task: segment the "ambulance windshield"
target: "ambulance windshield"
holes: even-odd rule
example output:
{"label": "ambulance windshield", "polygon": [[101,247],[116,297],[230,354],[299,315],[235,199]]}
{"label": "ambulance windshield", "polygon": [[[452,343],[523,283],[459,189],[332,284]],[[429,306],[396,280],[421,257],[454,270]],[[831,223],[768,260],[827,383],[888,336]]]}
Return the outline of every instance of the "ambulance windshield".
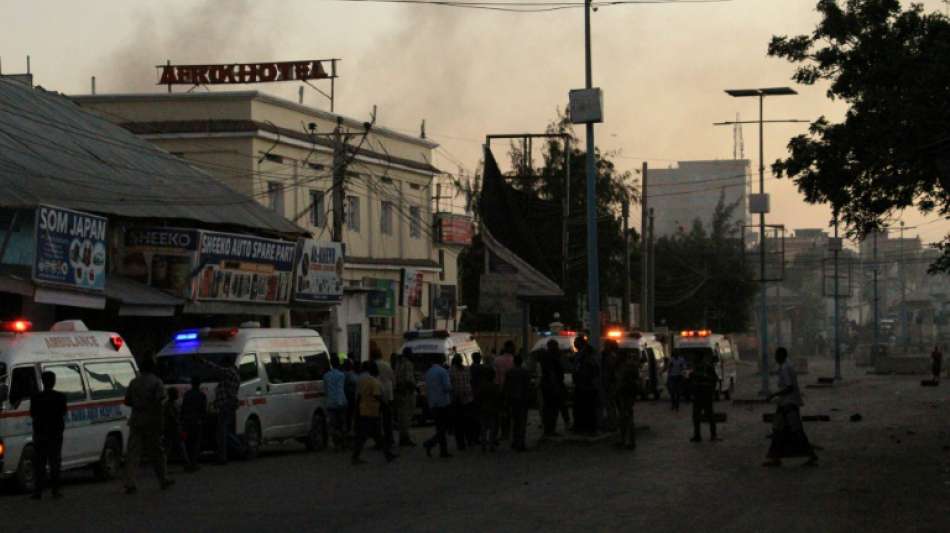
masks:
{"label": "ambulance windshield", "polygon": [[237,354],[231,353],[219,353],[217,354],[200,354],[201,358],[205,359],[212,364],[203,363],[191,355],[175,355],[158,357],[157,363],[159,376],[165,384],[190,384],[192,377],[196,375],[201,378],[203,383],[212,383],[220,381],[221,367],[230,367],[234,365]]}

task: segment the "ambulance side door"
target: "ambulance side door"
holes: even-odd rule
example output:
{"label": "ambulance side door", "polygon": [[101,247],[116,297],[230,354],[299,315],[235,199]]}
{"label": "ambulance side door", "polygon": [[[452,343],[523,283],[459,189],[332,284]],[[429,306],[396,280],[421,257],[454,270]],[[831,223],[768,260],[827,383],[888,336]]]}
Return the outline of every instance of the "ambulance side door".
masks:
{"label": "ambulance side door", "polygon": [[89,415],[89,405],[88,390],[83,377],[80,363],[76,361],[65,362],[47,363],[42,366],[43,372],[50,371],[56,375],[55,390],[65,395],[67,402],[67,412],[62,451],[62,462],[65,467],[99,453],[100,439],[95,438],[98,429]]}

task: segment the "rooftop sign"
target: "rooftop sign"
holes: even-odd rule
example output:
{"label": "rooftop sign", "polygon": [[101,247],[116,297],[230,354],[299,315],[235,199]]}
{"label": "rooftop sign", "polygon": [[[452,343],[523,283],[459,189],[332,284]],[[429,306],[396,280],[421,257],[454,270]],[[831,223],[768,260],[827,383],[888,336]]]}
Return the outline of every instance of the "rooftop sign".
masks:
{"label": "rooftop sign", "polygon": [[[336,78],[336,59],[324,59],[320,60],[310,60],[279,62],[220,64],[188,65],[174,65],[170,64],[156,66],[162,71],[158,85],[210,85],[319,80]],[[325,63],[329,63],[330,71],[325,68]]]}

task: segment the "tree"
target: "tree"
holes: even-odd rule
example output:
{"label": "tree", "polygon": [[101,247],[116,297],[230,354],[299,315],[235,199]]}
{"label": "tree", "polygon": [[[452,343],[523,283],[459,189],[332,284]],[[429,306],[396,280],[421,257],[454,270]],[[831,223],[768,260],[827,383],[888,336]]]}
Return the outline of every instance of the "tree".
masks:
{"label": "tree", "polygon": [[738,332],[746,330],[751,318],[750,313],[752,301],[756,293],[757,285],[746,263],[742,240],[742,225],[733,215],[739,205],[738,201],[726,206],[724,192],[718,201],[708,231],[700,219],[694,220],[690,230],[658,239],[656,245],[656,281],[657,317],[670,327],[676,329],[704,327],[726,332]]}
{"label": "tree", "polygon": [[[790,156],[773,164],[775,175],[792,178],[810,203],[829,203],[840,214],[851,235],[864,236],[897,211],[914,206],[925,214],[936,210],[943,217],[950,215],[950,177],[940,168],[932,146],[950,137],[950,20],[938,13],[928,13],[917,3],[904,10],[899,0],[846,0],[820,0],[816,8],[823,18],[811,35],[774,36],[769,44],[768,55],[784,58],[798,66],[792,79],[807,86],[822,81],[829,82],[828,98],[844,100],[849,107],[843,122],[833,123],[824,116],[812,123],[808,134],[796,136],[789,143]],[[950,272],[950,234],[943,240],[943,257],[934,267]]]}

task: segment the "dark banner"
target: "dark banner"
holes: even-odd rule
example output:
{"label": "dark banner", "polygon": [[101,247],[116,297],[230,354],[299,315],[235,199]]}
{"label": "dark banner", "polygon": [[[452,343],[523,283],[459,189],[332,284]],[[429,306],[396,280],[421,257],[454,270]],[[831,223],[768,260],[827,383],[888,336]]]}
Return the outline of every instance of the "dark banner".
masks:
{"label": "dark banner", "polygon": [[57,207],[39,206],[36,210],[35,233],[35,250],[33,266],[33,278],[36,282],[52,284],[90,291],[100,292],[104,291],[106,280],[107,248],[107,219],[96,215]]}

